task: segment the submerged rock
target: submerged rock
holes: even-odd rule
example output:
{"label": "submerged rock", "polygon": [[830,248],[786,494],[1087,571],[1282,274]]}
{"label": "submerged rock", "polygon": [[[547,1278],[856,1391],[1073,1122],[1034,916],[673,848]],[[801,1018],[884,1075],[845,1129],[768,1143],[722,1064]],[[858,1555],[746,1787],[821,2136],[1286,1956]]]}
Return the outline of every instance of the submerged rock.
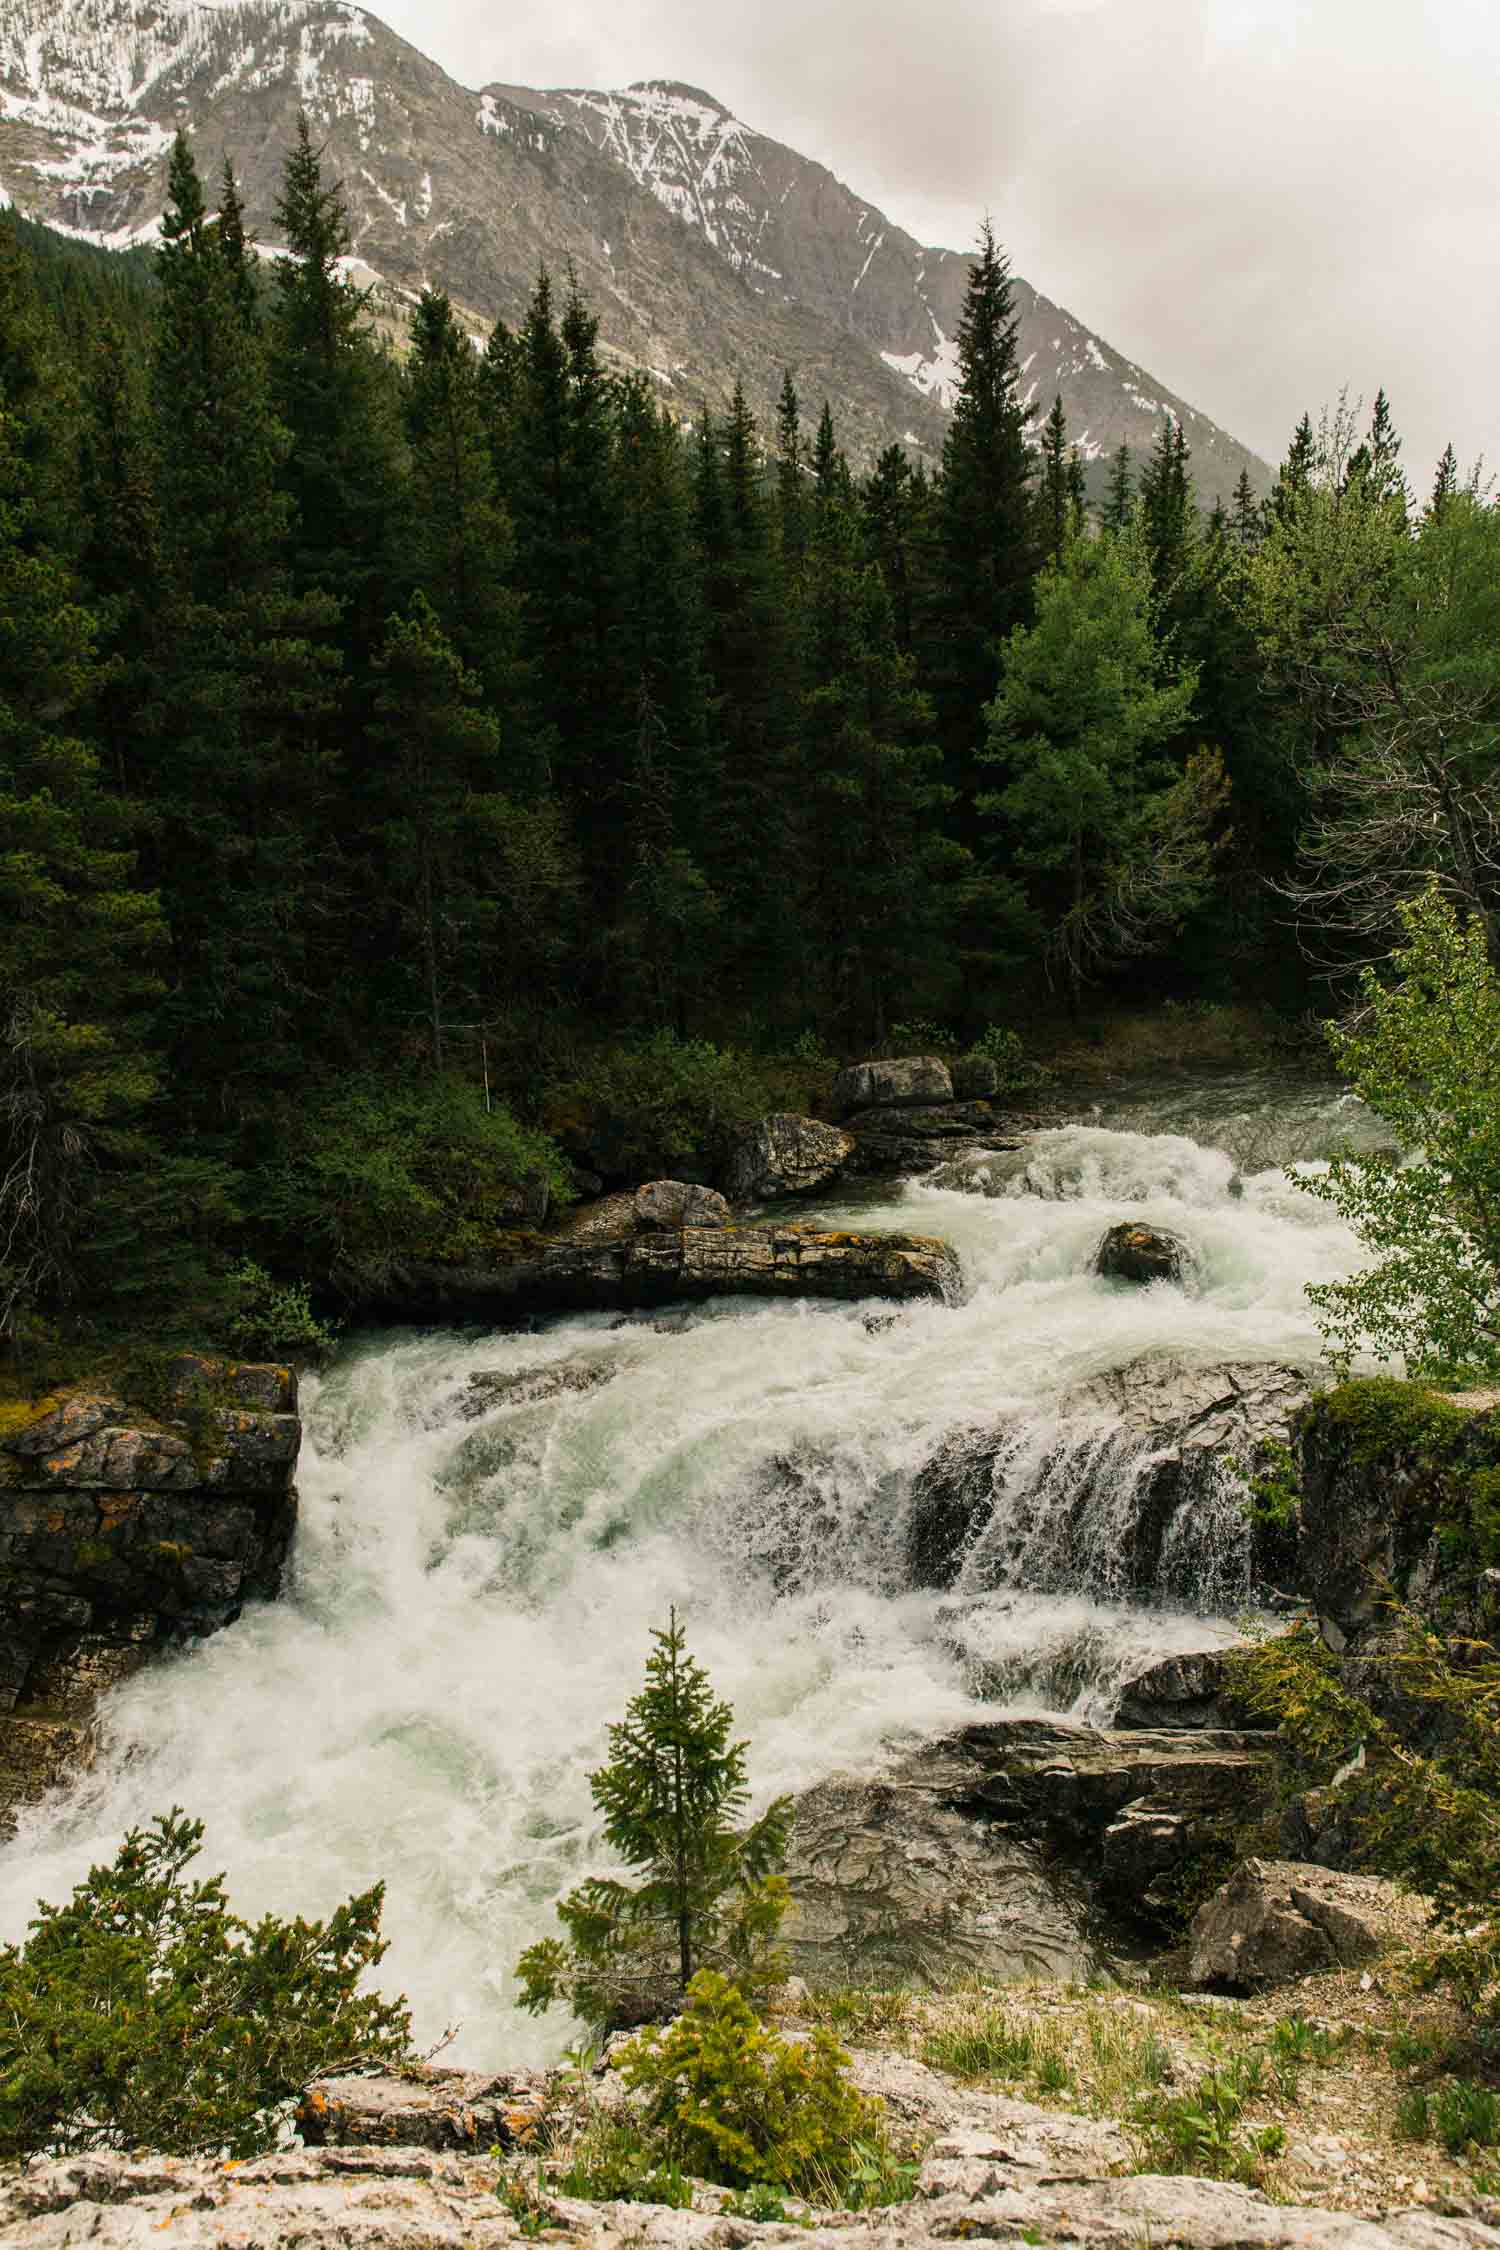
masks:
{"label": "submerged rock", "polygon": [[954,1099],[954,1086],[947,1066],[937,1056],[873,1059],[840,1070],[832,1088],[832,1104],[841,1117],[880,1107],[949,1103]]}
{"label": "submerged rock", "polygon": [[792,1113],[775,1113],[762,1119],[736,1139],[723,1179],[726,1192],[737,1203],[756,1203],[813,1192],[836,1179],[856,1146],[853,1136],[841,1128]]}
{"label": "submerged rock", "polygon": [[1103,1238],[1095,1257],[1095,1271],[1105,1277],[1143,1286],[1158,1281],[1182,1281],[1186,1251],[1181,1239],[1167,1232],[1129,1221],[1112,1227]]}
{"label": "submerged rock", "polygon": [[1299,1863],[1248,1858],[1198,1910],[1191,1925],[1189,1981],[1196,1985],[1252,1989],[1271,1986],[1373,1959],[1395,1940],[1412,1911],[1393,1883],[1382,1878],[1345,1873]]}

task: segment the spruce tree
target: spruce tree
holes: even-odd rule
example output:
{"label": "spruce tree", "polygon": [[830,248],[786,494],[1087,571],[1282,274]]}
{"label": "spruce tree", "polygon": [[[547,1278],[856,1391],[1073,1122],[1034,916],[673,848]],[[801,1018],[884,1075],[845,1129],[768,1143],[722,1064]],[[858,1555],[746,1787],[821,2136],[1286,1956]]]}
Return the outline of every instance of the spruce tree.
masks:
{"label": "spruce tree", "polygon": [[780,542],[789,583],[800,576],[807,541],[807,508],[804,449],[801,431],[800,403],[790,370],[784,372],[778,404],[777,427],[777,495]]}
{"label": "spruce tree", "polygon": [[1135,484],[1131,451],[1127,441],[1122,441],[1113,458],[1109,483],[1100,517],[1102,528],[1107,532],[1118,534],[1124,532],[1132,521],[1135,504]]}
{"label": "spruce tree", "polygon": [[996,689],[1001,641],[1027,618],[1038,560],[1027,429],[1030,416],[1019,395],[1018,327],[1008,266],[986,222],[970,278],[958,334],[959,388],[944,449],[940,501],[940,580],[936,643],[930,661],[939,731],[952,782],[966,791],[974,780],[973,758],[983,737],[983,709]]}
{"label": "spruce tree", "polygon": [[574,1890],[557,1908],[567,1941],[545,1940],[526,1950],[517,1966],[522,2007],[537,2013],[561,1999],[594,2024],[640,2021],[674,2007],[700,1969],[727,1975],[752,1996],[781,1973],[773,1942],[787,1899],[779,1871],[790,1832],[791,1800],[781,1797],[747,1827],[737,1826],[748,1802],[745,1743],[733,1740],[733,1714],[689,1652],[674,1610],[666,1630],[655,1630],[643,1688],[608,1732],[610,1758],[588,1778],[606,1842],[638,1880],[595,1876]]}
{"label": "spruce tree", "polygon": [[1318,443],[1309,415],[1304,413],[1294,432],[1288,453],[1280,468],[1267,505],[1271,516],[1284,524],[1294,512],[1299,498],[1309,489],[1317,457]]}
{"label": "spruce tree", "polygon": [[1040,442],[1041,470],[1037,494],[1038,540],[1045,560],[1056,560],[1069,535],[1075,508],[1070,483],[1070,460],[1065,409],[1059,392],[1045,424]]}
{"label": "spruce tree", "polygon": [[910,463],[903,448],[893,444],[884,450],[864,488],[863,501],[866,542],[884,580],[890,602],[897,645],[905,656],[914,654],[918,558],[917,497]]}
{"label": "spruce tree", "polygon": [[1429,517],[1436,522],[1441,520],[1459,489],[1458,459],[1451,441],[1445,448],[1437,466],[1428,508]]}
{"label": "spruce tree", "polygon": [[1263,534],[1263,513],[1254,491],[1247,468],[1242,469],[1234,491],[1230,524],[1232,532],[1242,550],[1253,551],[1258,545]]}

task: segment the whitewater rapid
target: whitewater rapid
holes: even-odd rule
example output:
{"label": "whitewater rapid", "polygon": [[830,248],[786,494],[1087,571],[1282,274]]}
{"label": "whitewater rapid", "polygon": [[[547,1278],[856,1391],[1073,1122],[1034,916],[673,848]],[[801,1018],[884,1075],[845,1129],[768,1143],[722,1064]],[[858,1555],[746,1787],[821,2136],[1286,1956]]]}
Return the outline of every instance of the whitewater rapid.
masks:
{"label": "whitewater rapid", "polygon": [[[817,1213],[829,1222],[943,1234],[961,1254],[966,1294],[959,1305],[710,1305],[679,1314],[564,1318],[531,1333],[390,1335],[353,1341],[325,1375],[305,1382],[300,1524],[283,1597],[117,1689],[100,1713],[101,1753],[92,1771],[25,1818],[0,1860],[0,1937],[19,1936],[38,1896],[58,1897],[133,1824],[177,1803],[207,1822],[206,1862],[225,1868],[240,1911],[319,1912],[380,1877],[387,1883],[385,1986],[409,1993],[422,2039],[461,2024],[452,2054],[490,2063],[556,2053],[566,2027],[516,2016],[509,1971],[519,1949],[550,1926],[550,1901],[599,1856],[586,1778],[672,1604],[747,1738],[758,1799],[843,1769],[861,1772],[988,1709],[1059,1709],[1107,1719],[1110,1687],[1160,1654],[1233,1634],[1233,1572],[1210,1589],[1219,1615],[1100,1599],[1097,1584],[912,1590],[902,1531],[914,1478],[950,1433],[1010,1423],[1047,1450],[1066,1395],[1147,1353],[1193,1366],[1252,1361],[1313,1365],[1319,1344],[1302,1289],[1352,1270],[1356,1244],[1326,1208],[1273,1169],[1245,1174],[1232,1151],[1134,1120],[1063,1126],[959,1185],[915,1183]],[[1102,1232],[1123,1215],[1173,1230],[1190,1248],[1186,1285],[1129,1290],[1089,1271]],[[1314,1158],[1335,1133],[1327,1096],[1292,1153]]]}

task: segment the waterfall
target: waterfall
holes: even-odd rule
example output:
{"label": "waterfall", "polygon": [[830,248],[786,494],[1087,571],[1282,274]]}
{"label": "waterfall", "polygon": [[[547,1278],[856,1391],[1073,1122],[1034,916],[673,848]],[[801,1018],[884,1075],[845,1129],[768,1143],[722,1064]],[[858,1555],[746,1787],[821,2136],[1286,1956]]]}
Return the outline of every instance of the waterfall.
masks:
{"label": "waterfall", "polygon": [[[1107,1719],[1119,1683],[1163,1653],[1229,1638],[1247,1584],[1238,1514],[1216,1477],[1167,1499],[1140,1571],[1124,1570],[1163,1411],[1225,1366],[1312,1367],[1318,1351],[1302,1285],[1350,1271],[1356,1245],[1324,1205],[1188,1132],[1145,1129],[1076,1124],[854,1209],[820,1206],[827,1222],[939,1232],[961,1252],[967,1293],[958,1306],[712,1303],[681,1314],[560,1319],[528,1334],[391,1333],[354,1341],[306,1388],[301,1523],[283,1598],[127,1683],[103,1706],[95,1767],[26,1817],[0,1861],[0,1936],[19,1936],[38,1896],[62,1897],[91,1860],[111,1856],[123,1829],[177,1802],[207,1822],[206,1864],[225,1867],[240,1911],[323,1912],[352,1889],[386,1879],[387,1986],[408,1991],[423,2038],[460,2021],[459,2058],[517,2061],[556,2052],[563,2028],[514,2015],[509,1965],[549,1923],[551,1899],[599,1857],[586,1776],[641,1672],[650,1630],[675,1602],[718,1689],[734,1702],[758,1798],[880,1762],[986,1712],[1051,1710]],[[944,1583],[918,1583],[911,1562],[915,1509],[954,1449],[972,1467],[968,1530]],[[1090,1271],[1101,1233],[1123,1215],[1172,1230],[1188,1248],[1186,1284],[1133,1290]],[[1122,1409],[1121,1382],[1144,1369],[1147,1410]]]}

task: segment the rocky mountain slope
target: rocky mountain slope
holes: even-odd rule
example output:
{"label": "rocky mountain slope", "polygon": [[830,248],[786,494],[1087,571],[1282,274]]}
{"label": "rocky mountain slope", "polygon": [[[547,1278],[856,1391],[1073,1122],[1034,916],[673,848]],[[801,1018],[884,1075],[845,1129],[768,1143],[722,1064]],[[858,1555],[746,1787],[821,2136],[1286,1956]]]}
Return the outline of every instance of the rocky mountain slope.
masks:
{"label": "rocky mountain slope", "polygon": [[[51,226],[117,246],[150,237],[162,206],[167,151],[179,121],[194,128],[205,170],[232,155],[259,238],[274,247],[277,169],[304,107],[349,198],[358,268],[393,312],[425,282],[443,286],[479,325],[519,316],[543,258],[558,272],[571,260],[617,361],[646,369],[687,417],[703,398],[721,405],[737,372],[756,411],[767,416],[787,365],[812,412],[829,395],[851,451],[863,460],[892,440],[935,458],[953,390],[966,257],[923,248],[824,169],[740,123],[706,94],[655,82],[619,94],[539,92],[497,85],[472,93],[351,0],[8,0],[0,25],[0,194]],[[1084,452],[1097,461],[1121,442],[1149,447],[1163,411],[1182,415],[1204,491],[1228,490],[1244,466],[1264,477],[1254,455],[1024,282],[1018,288],[1027,387],[1043,406],[1060,387]]]}

